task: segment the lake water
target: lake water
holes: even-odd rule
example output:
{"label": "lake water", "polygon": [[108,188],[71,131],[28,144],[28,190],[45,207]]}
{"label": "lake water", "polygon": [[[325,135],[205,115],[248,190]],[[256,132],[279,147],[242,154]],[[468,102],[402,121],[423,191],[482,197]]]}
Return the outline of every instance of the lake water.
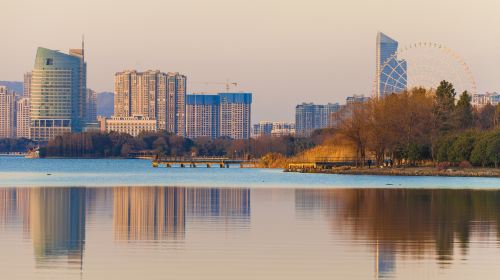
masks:
{"label": "lake water", "polygon": [[0,279],[472,279],[498,279],[500,271],[500,179],[486,178],[408,177],[358,176],[284,173],[279,170],[228,168],[152,168],[148,160],[119,160],[29,159],[0,157]]}

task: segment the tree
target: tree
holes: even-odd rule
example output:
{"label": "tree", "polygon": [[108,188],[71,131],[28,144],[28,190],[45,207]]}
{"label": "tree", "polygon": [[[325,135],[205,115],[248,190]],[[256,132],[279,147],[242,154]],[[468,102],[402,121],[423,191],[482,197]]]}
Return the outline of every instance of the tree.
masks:
{"label": "tree", "polygon": [[462,134],[455,139],[449,148],[448,153],[448,160],[453,162],[470,161],[471,154],[475,144],[476,140],[478,137],[477,133],[471,131],[466,133]]}
{"label": "tree", "polygon": [[489,161],[493,163],[494,167],[497,168],[499,167],[500,157],[500,131],[495,131],[488,133],[488,143],[486,149],[486,151]]}
{"label": "tree", "polygon": [[368,148],[374,152],[377,165],[381,166],[385,158],[386,151],[394,139],[391,134],[392,130],[388,126],[391,115],[390,109],[392,109],[389,103],[390,99],[394,99],[395,95],[392,95],[385,98],[375,98],[369,101],[367,105],[369,111],[368,124],[368,131],[369,135]]}
{"label": "tree", "polygon": [[500,103],[496,105],[495,108],[495,110],[494,125],[497,129],[500,125]]}
{"label": "tree", "polygon": [[159,154],[163,154],[167,151],[168,147],[167,141],[166,141],[164,137],[159,137],[153,142],[152,147],[155,151],[155,153]]}
{"label": "tree", "polygon": [[500,131],[499,129],[487,132],[483,132],[478,139],[475,144],[471,154],[471,160],[474,165],[480,165],[484,167],[489,165],[498,168],[500,161]]}
{"label": "tree", "polygon": [[460,96],[455,109],[455,115],[454,113],[455,121],[455,127],[461,129],[465,129],[470,128],[473,124],[474,118],[473,113],[473,109],[471,103],[472,98],[471,97],[466,90]]}
{"label": "tree", "polygon": [[494,127],[495,119],[496,108],[492,105],[488,103],[477,112],[476,123],[476,125],[479,129],[484,130],[488,130],[493,128]]}
{"label": "tree", "polygon": [[436,91],[435,97],[435,101],[433,113],[434,117],[434,126],[438,133],[441,134],[445,133],[451,130],[453,126],[450,118],[455,108],[455,101],[456,93],[454,88],[452,84],[446,81],[441,81],[441,82]]}
{"label": "tree", "polygon": [[445,162],[450,161],[449,154],[450,156],[450,151],[451,147],[456,140],[457,137],[454,135],[446,135],[440,137],[437,142],[434,149],[435,155],[435,159],[439,162]]}
{"label": "tree", "polygon": [[356,163],[364,166],[364,162],[366,157],[367,142],[369,137],[368,128],[368,122],[369,112],[366,105],[362,103],[356,103],[350,105],[348,109],[348,113],[344,115],[348,116],[341,121],[341,130],[344,135],[353,142],[356,148]]}
{"label": "tree", "polygon": [[120,156],[121,155],[123,157],[128,157],[131,152],[132,152],[132,148],[131,148],[130,144],[126,143],[121,146]]}

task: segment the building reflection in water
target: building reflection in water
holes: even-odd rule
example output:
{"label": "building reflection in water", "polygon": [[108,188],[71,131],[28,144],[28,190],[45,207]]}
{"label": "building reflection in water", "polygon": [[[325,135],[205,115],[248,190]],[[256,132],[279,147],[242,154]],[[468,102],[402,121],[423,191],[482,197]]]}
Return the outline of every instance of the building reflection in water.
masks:
{"label": "building reflection in water", "polygon": [[322,211],[330,221],[334,231],[347,228],[355,239],[368,240],[374,246],[375,264],[375,274],[382,278],[392,273],[396,265],[396,256],[401,255],[413,257],[434,256],[441,267],[448,267],[454,259],[463,257],[467,255],[471,237],[488,238],[495,234],[494,239],[499,240],[500,235],[500,218],[497,214],[500,210],[500,191],[468,190],[427,190],[393,189],[340,189],[335,190],[296,190],[296,211],[302,215],[313,212]]}
{"label": "building reflection in water", "polygon": [[75,267],[80,267],[84,248],[86,211],[85,202],[85,196],[86,190],[81,188],[24,188],[16,189],[0,189],[0,225],[12,224],[14,219],[22,223],[23,233],[24,238],[31,238],[33,243],[36,265],[43,266],[52,260],[61,257],[67,257],[67,261]]}
{"label": "building reflection in water", "polygon": [[16,215],[16,197],[15,189],[0,189],[0,226],[4,226],[10,223],[11,223],[12,218]]}
{"label": "building reflection in water", "polygon": [[247,221],[250,217],[250,190],[237,188],[235,189],[226,188],[218,189],[199,188],[195,189],[187,189],[187,198],[188,212],[189,216],[198,217],[210,216],[213,217],[219,217],[231,219]]}
{"label": "building reflection in water", "polygon": [[226,218],[227,221],[236,223],[243,220],[248,222],[250,214],[250,189],[242,189],[190,188],[170,187],[121,187],[113,189],[113,225],[115,240],[150,240],[173,239],[183,239],[185,235],[186,220],[190,217],[205,217]]}
{"label": "building reflection in water", "polygon": [[186,192],[185,188],[144,187],[120,187],[113,189],[113,226],[116,240],[154,240],[170,238],[183,238],[185,229],[185,200]]}
{"label": "building reflection in water", "polygon": [[[250,223],[250,189],[155,187],[78,188],[56,188],[40,187],[38,188],[0,188],[0,229],[9,225],[22,224],[24,238],[32,240],[37,268],[54,267],[60,265],[73,268],[82,268],[85,243],[85,227],[94,212],[98,211],[112,214],[112,223],[115,240],[184,240],[187,216],[198,219],[222,219],[228,224]],[[100,217],[100,225],[107,222]]]}
{"label": "building reflection in water", "polygon": [[85,239],[86,203],[85,199],[86,189],[82,188],[34,188],[29,190],[29,219],[30,231],[36,258],[38,264],[42,264],[46,261],[62,256],[67,257],[69,262],[73,264],[81,264],[82,260]]}

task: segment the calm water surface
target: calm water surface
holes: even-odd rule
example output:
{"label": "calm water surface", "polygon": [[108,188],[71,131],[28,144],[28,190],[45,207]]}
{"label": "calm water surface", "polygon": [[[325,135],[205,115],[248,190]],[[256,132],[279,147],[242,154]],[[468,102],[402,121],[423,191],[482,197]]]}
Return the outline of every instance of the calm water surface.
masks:
{"label": "calm water surface", "polygon": [[0,279],[472,279],[497,279],[500,272],[500,179],[462,178],[344,176],[284,173],[277,170],[185,168],[153,169],[148,161],[132,160],[33,160],[0,157]]}

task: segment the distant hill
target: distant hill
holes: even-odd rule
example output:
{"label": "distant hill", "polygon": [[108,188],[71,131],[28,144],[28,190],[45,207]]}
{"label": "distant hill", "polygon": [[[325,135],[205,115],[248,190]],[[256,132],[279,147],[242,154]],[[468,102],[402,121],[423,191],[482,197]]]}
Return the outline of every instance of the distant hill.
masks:
{"label": "distant hill", "polygon": [[112,116],[114,112],[114,93],[112,92],[102,92],[97,94],[97,115],[108,117]]}
{"label": "distant hill", "polygon": [[23,94],[23,82],[13,81],[0,81],[0,86],[5,86],[9,89],[17,93],[17,95],[22,96]]}

